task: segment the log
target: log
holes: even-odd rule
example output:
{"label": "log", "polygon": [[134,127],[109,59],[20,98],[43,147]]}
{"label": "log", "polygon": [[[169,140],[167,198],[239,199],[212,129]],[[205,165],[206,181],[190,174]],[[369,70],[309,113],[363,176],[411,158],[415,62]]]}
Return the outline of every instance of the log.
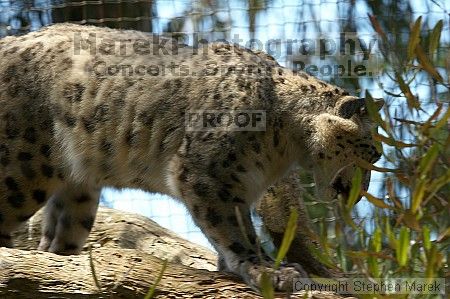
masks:
{"label": "log", "polygon": [[[142,298],[156,282],[164,263],[163,259],[169,261],[160,281],[156,285],[155,298],[261,298],[258,294],[245,285],[239,278],[230,274],[215,271],[217,256],[207,249],[183,239],[152,221],[142,216],[100,207],[94,227],[82,254],[75,256],[62,256],[36,250],[40,235],[41,213],[37,213],[21,230],[14,234],[15,249],[0,248],[0,298],[37,298]],[[343,298],[328,292],[309,292],[306,298]],[[299,292],[289,298],[305,298],[305,293]],[[278,294],[275,298],[285,298],[287,294]]]}

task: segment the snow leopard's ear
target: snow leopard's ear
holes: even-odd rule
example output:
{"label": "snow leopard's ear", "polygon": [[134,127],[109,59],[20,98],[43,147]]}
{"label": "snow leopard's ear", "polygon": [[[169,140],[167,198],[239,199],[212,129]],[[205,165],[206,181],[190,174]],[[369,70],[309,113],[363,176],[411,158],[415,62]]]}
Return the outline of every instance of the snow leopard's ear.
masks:
{"label": "snow leopard's ear", "polygon": [[[348,97],[344,97],[338,101],[335,107],[335,114],[340,117],[347,119],[351,118],[354,114],[363,115],[367,114],[366,107],[366,98]],[[376,106],[377,110],[379,110],[383,107],[384,103],[384,99],[374,99],[374,103]]]}
{"label": "snow leopard's ear", "polygon": [[380,111],[385,104],[385,103],[384,99],[380,98],[376,98],[378,99],[373,99],[375,105],[377,109],[377,111]]}
{"label": "snow leopard's ear", "polygon": [[359,112],[363,110],[365,106],[365,99],[350,96],[346,96],[338,100],[335,107],[335,115],[347,119],[351,118],[354,114]]}

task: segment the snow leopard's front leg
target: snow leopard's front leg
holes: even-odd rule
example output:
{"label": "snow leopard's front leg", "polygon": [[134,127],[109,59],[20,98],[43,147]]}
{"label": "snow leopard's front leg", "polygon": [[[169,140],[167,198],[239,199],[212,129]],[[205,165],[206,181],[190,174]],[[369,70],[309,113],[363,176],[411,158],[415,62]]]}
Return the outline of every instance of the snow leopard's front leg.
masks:
{"label": "snow leopard's front leg", "polygon": [[176,187],[177,196],[183,200],[197,224],[217,250],[221,258],[220,269],[239,275],[248,285],[259,290],[262,272],[266,272],[271,278],[275,289],[283,291],[292,291],[292,286],[294,279],[307,277],[307,275],[298,264],[287,265],[275,270],[273,261],[260,249],[250,215],[250,206],[256,198],[251,198],[252,190],[248,180],[252,175],[254,163],[246,160],[239,162],[239,153],[221,148],[220,152],[197,151],[193,154],[185,153],[176,157],[172,163],[172,181]]}

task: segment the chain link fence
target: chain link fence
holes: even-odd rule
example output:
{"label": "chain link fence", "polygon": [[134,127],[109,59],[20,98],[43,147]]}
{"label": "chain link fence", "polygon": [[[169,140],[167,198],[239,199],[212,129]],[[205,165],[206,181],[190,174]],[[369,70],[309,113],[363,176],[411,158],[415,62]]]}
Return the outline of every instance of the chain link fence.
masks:
{"label": "chain link fence", "polygon": [[[21,35],[52,23],[65,22],[131,29],[183,37],[188,44],[194,43],[195,39],[206,39],[210,41],[221,39],[238,43],[252,49],[264,51],[274,56],[285,67],[312,71],[315,76],[347,88],[351,93],[363,96],[367,90],[375,97],[384,97],[392,112],[405,117],[421,118],[416,115],[409,115],[405,100],[394,96],[399,93],[398,86],[393,85],[383,55],[383,50],[367,15],[375,15],[389,37],[398,54],[394,59],[401,67],[408,40],[410,25],[421,14],[424,18],[423,35],[428,35],[438,20],[443,20],[443,29],[439,46],[436,53],[443,76],[449,76],[450,56],[449,52],[450,36],[449,16],[450,2],[443,0],[418,1],[332,0],[247,0],[222,1],[214,0],[199,0],[195,1],[181,0],[32,0],[16,1],[0,0],[0,37],[11,35]],[[169,198],[133,190],[120,191],[105,189],[102,195],[102,203],[117,208],[142,213],[190,240],[208,246],[207,242],[181,205]],[[449,99],[448,91],[439,87],[428,77],[417,75],[411,90],[420,96],[424,109],[434,109],[437,97],[448,103]],[[335,66],[343,65],[350,68],[364,63],[369,71],[360,77],[352,73],[348,75],[336,73]],[[370,192],[376,193],[382,190],[383,174],[373,173]],[[358,214],[369,215],[369,205],[363,201],[358,206]],[[402,137],[406,142],[414,137],[402,131],[402,124],[396,123]],[[386,165],[388,161],[380,160],[379,165]],[[314,201],[308,205],[314,207]]]}

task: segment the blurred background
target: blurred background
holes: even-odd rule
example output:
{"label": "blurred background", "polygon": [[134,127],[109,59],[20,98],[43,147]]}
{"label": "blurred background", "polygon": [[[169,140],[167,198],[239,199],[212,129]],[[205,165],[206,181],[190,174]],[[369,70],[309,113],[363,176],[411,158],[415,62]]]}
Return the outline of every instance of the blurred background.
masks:
{"label": "blurred background", "polygon": [[[373,171],[369,192],[374,198],[362,200],[351,213],[351,217],[363,230],[366,237],[350,240],[354,246],[366,247],[375,242],[372,238],[386,229],[383,218],[398,228],[403,224],[407,227],[410,241],[425,231],[420,225],[431,226],[431,240],[439,241],[440,233],[448,228],[449,197],[448,172],[448,116],[450,53],[450,1],[442,0],[415,1],[399,0],[252,0],[245,1],[193,0],[89,0],[85,1],[69,0],[0,0],[0,37],[8,35],[21,35],[52,23],[64,22],[140,30],[159,34],[180,33],[210,40],[239,38],[241,45],[271,53],[281,65],[291,68],[299,67],[298,60],[308,65],[329,66],[339,64],[368,62],[371,73],[363,75],[338,75],[325,69],[313,75],[348,89],[350,93],[364,97],[368,93],[375,98],[384,98],[388,105],[381,113],[384,124],[380,130],[378,139],[383,142],[384,155],[376,165],[384,168],[402,170],[403,176],[387,171]],[[195,225],[183,206],[168,197],[136,190],[115,190],[103,189],[101,203],[106,206],[143,214],[192,241],[210,247],[207,241]],[[308,209],[320,235],[339,243],[344,227],[335,225],[336,208],[317,199],[307,197]],[[419,202],[421,215],[412,205],[417,205],[417,187],[422,174],[417,172],[426,154],[435,142],[442,143],[439,153],[432,161],[435,172],[429,181],[421,182],[428,185],[441,178],[439,188],[426,191],[425,199]],[[423,125],[430,121],[437,121],[444,116],[442,131],[432,133],[423,131]],[[357,43],[355,52],[339,43],[342,32]],[[422,221],[424,211],[445,212],[429,224]],[[306,175],[304,181],[305,190],[312,186],[310,180]],[[368,56],[364,56],[364,45],[371,45]],[[308,41],[310,48],[301,48],[302,41]],[[349,263],[341,256],[339,264]],[[390,241],[387,236],[383,244]],[[426,240],[420,237],[417,242]]]}

